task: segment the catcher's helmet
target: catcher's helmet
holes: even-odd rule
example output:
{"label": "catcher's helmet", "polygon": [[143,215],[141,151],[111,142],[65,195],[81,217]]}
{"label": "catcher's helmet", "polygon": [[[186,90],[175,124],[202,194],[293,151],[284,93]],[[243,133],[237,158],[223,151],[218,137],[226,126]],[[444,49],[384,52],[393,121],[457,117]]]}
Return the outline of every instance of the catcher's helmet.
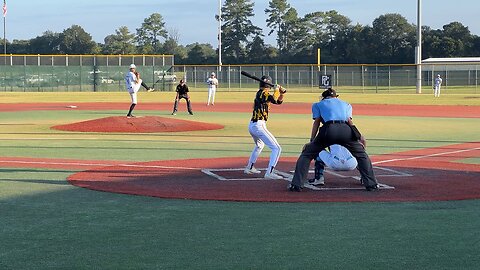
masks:
{"label": "catcher's helmet", "polygon": [[260,78],[263,81],[259,83],[260,88],[261,87],[272,87],[268,84],[272,84],[272,78],[270,76],[266,75],[265,75]]}

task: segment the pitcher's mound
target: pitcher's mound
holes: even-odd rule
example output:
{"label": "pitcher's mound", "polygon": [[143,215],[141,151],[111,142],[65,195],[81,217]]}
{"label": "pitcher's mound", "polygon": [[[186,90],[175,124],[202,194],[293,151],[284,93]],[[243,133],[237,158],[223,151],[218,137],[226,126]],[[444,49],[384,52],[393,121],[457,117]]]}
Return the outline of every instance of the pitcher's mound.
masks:
{"label": "pitcher's mound", "polygon": [[184,120],[153,116],[148,116],[132,118],[128,118],[125,116],[115,116],[85,121],[64,125],[53,126],[52,129],[65,131],[86,132],[111,132],[134,133],[174,132],[209,130],[224,129],[223,125]]}

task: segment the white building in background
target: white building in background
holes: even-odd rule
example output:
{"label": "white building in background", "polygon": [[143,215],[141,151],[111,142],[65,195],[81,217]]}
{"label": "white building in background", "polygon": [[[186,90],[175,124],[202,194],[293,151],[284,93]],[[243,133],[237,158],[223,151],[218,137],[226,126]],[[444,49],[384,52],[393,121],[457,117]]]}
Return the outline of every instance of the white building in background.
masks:
{"label": "white building in background", "polygon": [[422,61],[422,68],[424,76],[424,84],[432,86],[434,82],[436,75],[440,74],[443,79],[443,84],[447,89],[449,85],[452,86],[478,87],[480,82],[480,57],[456,57],[452,58],[429,58]]}

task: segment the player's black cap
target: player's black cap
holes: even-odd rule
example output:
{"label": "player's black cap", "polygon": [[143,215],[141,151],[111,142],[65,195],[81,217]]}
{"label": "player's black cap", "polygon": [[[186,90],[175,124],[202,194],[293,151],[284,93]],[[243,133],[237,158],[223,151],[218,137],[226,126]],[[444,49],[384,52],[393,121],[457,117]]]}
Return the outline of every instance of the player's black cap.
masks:
{"label": "player's black cap", "polygon": [[338,95],[334,89],[331,88],[326,90],[322,93],[322,99],[324,99],[330,97],[338,97]]}

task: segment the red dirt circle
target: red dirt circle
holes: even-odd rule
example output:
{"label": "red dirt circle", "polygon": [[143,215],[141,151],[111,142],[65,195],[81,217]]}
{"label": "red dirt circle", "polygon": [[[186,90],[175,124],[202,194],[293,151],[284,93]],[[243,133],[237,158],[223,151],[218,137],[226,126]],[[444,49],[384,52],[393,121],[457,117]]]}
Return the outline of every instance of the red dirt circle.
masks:
{"label": "red dirt circle", "polygon": [[124,116],[115,116],[79,122],[70,124],[53,126],[52,129],[65,131],[84,132],[110,132],[133,133],[144,133],[167,132],[197,131],[202,130],[210,130],[223,129],[224,125],[207,123],[194,121],[175,119],[153,116],[145,116],[133,118],[128,118]]}
{"label": "red dirt circle", "polygon": [[[480,169],[478,165],[453,163],[453,160],[464,157],[468,154],[478,156],[480,147],[471,151],[453,150],[439,148],[422,154],[417,151],[404,152],[393,155],[373,157],[376,176],[381,186],[381,191],[368,193],[358,181],[358,172],[326,172],[326,186],[319,188],[305,188],[300,192],[287,192],[287,186],[289,182],[285,180],[265,180],[262,173],[258,176],[244,175],[243,170],[247,157],[162,161],[117,165],[88,170],[71,175],[68,180],[71,184],[95,190],[167,198],[209,200],[272,202],[355,202],[378,201],[418,201],[480,199]],[[282,158],[277,167],[287,176],[295,166],[296,158]],[[257,161],[258,168],[265,168],[268,163],[267,158]]]}

